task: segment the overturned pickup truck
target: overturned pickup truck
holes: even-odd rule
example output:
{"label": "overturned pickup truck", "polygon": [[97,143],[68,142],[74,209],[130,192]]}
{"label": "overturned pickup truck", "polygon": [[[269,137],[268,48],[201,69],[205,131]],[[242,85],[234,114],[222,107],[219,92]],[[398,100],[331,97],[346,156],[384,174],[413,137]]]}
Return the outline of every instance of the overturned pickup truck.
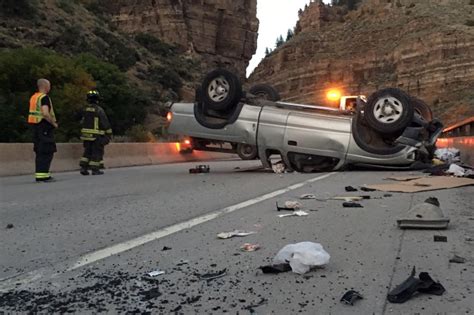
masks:
{"label": "overturned pickup truck", "polygon": [[[401,90],[390,88],[377,91],[367,99],[361,96],[343,97],[339,109],[308,105],[280,102],[278,93],[269,85],[258,85],[250,89],[248,93],[242,91],[242,86],[238,78],[229,71],[219,69],[211,72],[204,78],[201,87],[197,89],[195,103],[172,103],[167,116],[170,123],[169,133],[191,137],[192,149],[197,150],[207,150],[239,153],[242,158],[259,158],[265,167],[270,168],[270,157],[275,154],[280,155],[287,168],[301,172],[338,170],[351,165],[355,166],[397,169],[408,169],[418,164],[431,160],[435,147],[436,140],[442,131],[442,124],[434,118],[430,109],[422,100],[411,97]],[[216,147],[216,143],[228,143],[228,149]]]}

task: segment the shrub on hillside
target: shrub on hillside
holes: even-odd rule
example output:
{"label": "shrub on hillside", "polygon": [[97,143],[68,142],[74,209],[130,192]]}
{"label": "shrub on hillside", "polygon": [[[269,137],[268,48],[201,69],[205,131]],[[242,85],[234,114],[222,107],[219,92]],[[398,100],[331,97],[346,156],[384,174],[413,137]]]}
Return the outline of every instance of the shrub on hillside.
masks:
{"label": "shrub on hillside", "polygon": [[168,57],[176,54],[176,47],[166,43],[157,38],[152,35],[144,33],[141,33],[135,36],[135,40],[140,44],[146,48],[151,52],[159,55],[164,57]]}
{"label": "shrub on hillside", "polygon": [[0,16],[15,17],[23,18],[27,19],[30,18],[30,19],[35,17],[38,11],[37,6],[37,0],[2,0],[0,3]]}

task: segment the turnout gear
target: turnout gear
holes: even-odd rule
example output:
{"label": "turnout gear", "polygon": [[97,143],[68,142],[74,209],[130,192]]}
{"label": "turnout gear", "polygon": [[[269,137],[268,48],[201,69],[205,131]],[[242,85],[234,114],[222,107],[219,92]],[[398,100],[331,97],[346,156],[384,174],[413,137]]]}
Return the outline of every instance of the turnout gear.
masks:
{"label": "turnout gear", "polygon": [[51,100],[45,93],[37,92],[30,98],[30,102],[28,119],[28,123],[32,125],[33,131],[33,138],[35,157],[35,178],[37,182],[46,182],[53,181],[49,170],[53,159],[54,153],[57,151],[54,136],[54,126],[44,119],[42,114],[41,107],[44,106],[48,106],[51,117],[56,120],[54,111]]}
{"label": "turnout gear", "polygon": [[82,113],[82,118],[81,141],[83,139],[84,153],[80,161],[81,173],[83,175],[89,175],[88,169],[91,169],[93,175],[100,175],[104,173],[99,170],[104,167],[103,160],[104,148],[110,141],[112,134],[112,130],[109,121],[105,112],[98,104],[99,98],[99,92],[92,90],[87,93],[87,99],[89,103]]}

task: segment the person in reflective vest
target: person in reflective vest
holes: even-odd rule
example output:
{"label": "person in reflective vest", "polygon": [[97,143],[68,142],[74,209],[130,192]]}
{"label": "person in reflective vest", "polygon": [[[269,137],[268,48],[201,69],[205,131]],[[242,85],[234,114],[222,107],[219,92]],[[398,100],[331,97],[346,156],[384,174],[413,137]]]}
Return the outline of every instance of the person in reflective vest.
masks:
{"label": "person in reflective vest", "polygon": [[96,90],[92,90],[87,93],[87,101],[88,105],[83,109],[81,123],[82,127],[81,132],[81,140],[83,141],[84,151],[82,158],[80,159],[81,175],[89,175],[89,170],[91,170],[93,175],[100,175],[105,174],[100,170],[104,168],[103,160],[104,152],[104,147],[109,143],[112,136],[112,131],[110,123],[106,114],[102,107],[99,106],[100,96],[99,92]]}
{"label": "person in reflective vest", "polygon": [[53,157],[56,150],[56,145],[54,137],[54,129],[58,128],[58,126],[51,99],[48,95],[52,86],[49,81],[45,79],[39,79],[37,82],[38,91],[30,98],[28,121],[33,127],[33,139],[35,156],[35,176],[36,182],[49,182],[54,181],[50,173],[50,168]]}

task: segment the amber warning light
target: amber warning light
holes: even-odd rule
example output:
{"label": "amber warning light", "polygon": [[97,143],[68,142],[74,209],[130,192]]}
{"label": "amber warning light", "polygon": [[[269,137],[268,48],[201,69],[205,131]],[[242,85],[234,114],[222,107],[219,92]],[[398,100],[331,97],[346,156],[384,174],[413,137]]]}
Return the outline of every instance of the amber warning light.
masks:
{"label": "amber warning light", "polygon": [[326,96],[329,101],[339,101],[341,97],[341,92],[339,90],[335,89],[332,89],[327,92]]}
{"label": "amber warning light", "polygon": [[168,112],[166,118],[168,122],[172,122],[171,121],[173,117],[173,116],[172,112]]}

